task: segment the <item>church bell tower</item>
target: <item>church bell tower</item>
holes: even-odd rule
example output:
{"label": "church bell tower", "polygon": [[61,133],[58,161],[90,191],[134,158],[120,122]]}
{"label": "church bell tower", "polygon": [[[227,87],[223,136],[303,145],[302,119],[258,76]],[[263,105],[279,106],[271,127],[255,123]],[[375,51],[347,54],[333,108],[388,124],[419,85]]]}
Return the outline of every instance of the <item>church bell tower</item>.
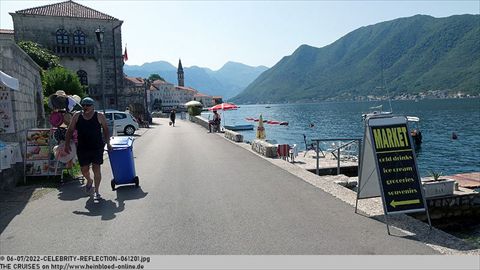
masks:
{"label": "church bell tower", "polygon": [[181,61],[181,59],[179,59],[179,62],[177,72],[178,82],[178,86],[184,87],[184,73]]}

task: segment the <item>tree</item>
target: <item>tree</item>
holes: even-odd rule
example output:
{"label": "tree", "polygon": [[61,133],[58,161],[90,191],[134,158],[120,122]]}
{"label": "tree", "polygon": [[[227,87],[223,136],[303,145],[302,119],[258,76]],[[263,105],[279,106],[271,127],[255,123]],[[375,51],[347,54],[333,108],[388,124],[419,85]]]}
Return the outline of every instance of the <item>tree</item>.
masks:
{"label": "tree", "polygon": [[57,67],[47,70],[44,74],[42,80],[44,96],[47,97],[54,93],[58,90],[64,90],[67,95],[77,95],[83,98],[86,94],[85,91],[79,80],[78,76],[72,72],[62,67]]}
{"label": "tree", "polygon": [[164,81],[166,80],[163,78],[158,74],[151,74],[148,79],[151,81],[159,80]]}
{"label": "tree", "polygon": [[45,70],[57,67],[61,67],[59,57],[53,54],[44,48],[40,45],[34,42],[28,41],[19,41],[18,46],[23,50],[41,67]]}

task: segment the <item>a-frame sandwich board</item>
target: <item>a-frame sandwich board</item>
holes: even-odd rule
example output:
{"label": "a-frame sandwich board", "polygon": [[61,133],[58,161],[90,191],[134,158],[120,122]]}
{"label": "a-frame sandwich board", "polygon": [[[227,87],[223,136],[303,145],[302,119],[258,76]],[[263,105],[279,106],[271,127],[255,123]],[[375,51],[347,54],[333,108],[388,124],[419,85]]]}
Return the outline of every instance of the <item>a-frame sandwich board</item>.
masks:
{"label": "a-frame sandwich board", "polygon": [[384,215],[387,227],[388,234],[390,234],[389,226],[387,216],[391,214],[411,213],[425,211],[427,215],[428,220],[431,230],[431,222],[417,166],[416,157],[408,127],[407,117],[394,115],[374,115],[365,117],[363,142],[359,172],[359,178],[355,211],[357,213],[358,200],[363,199],[381,196],[384,210]]}

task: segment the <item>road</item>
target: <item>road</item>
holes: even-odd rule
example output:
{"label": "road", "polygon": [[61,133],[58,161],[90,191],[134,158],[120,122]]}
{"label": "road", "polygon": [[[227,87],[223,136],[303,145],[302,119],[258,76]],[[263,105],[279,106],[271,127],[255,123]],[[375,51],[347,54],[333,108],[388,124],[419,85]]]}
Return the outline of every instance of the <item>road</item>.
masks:
{"label": "road", "polygon": [[114,191],[110,190],[111,168],[107,159],[102,169],[103,181],[100,189],[104,200],[97,202],[86,196],[80,182],[72,181],[36,200],[30,202],[8,225],[0,236],[0,254],[97,254],[226,255],[292,255],[403,254],[407,255],[438,254],[435,250],[393,228],[393,236],[388,236],[385,223],[354,213],[351,206],[254,154],[226,140],[217,134],[210,134],[203,128],[193,123],[179,120],[175,127],[168,126],[168,120],[155,118],[156,124],[136,139],[133,147],[137,174],[140,179],[140,187],[123,186]]}

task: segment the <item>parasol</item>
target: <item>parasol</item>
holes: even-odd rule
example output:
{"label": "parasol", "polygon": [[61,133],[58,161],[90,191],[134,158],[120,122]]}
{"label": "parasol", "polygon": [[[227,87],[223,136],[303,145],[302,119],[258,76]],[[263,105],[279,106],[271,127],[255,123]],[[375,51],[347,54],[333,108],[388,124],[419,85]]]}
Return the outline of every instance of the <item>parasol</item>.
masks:
{"label": "parasol", "polygon": [[263,125],[263,118],[261,114],[258,123],[258,125],[256,134],[256,138],[259,139],[264,140],[266,138],[265,129]]}
{"label": "parasol", "polygon": [[203,104],[202,103],[198,101],[193,100],[191,101],[190,101],[184,104],[187,107],[203,107]]}

